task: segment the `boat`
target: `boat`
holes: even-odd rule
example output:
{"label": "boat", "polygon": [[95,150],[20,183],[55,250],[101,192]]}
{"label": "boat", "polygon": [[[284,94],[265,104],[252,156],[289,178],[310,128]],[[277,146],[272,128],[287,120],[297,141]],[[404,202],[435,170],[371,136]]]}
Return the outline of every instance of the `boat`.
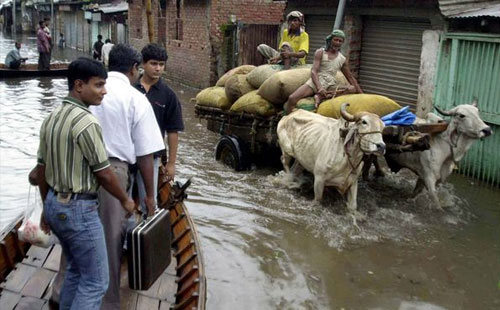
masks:
{"label": "boat", "polygon": [[[204,273],[203,260],[198,237],[194,224],[183,201],[187,196],[185,191],[189,184],[189,180],[184,186],[178,183],[173,184],[163,181],[159,191],[159,207],[169,209],[172,232],[171,244],[172,250],[172,259],[170,264],[154,284],[146,291],[136,291],[129,289],[127,272],[126,259],[122,265],[121,294],[121,309],[131,310],[140,309],[167,309],[180,310],[191,309],[204,310],[206,298],[206,279]],[[61,249],[59,245],[43,248],[31,245],[18,239],[17,230],[21,225],[22,217],[3,232],[0,236],[0,303],[2,310],[21,309],[51,309],[48,301],[51,296],[51,288],[52,282],[58,270]]]}
{"label": "boat", "polygon": [[38,64],[27,64],[21,65],[20,69],[11,69],[5,66],[5,64],[0,64],[0,79],[12,78],[21,77],[35,77],[58,76],[66,76],[68,69],[69,63],[54,63],[50,65],[50,70],[38,70]]}

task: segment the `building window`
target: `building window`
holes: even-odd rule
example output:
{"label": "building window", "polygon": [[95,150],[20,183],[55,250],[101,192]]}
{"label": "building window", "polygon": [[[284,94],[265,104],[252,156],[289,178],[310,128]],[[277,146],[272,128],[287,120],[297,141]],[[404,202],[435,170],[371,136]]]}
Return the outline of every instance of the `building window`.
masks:
{"label": "building window", "polygon": [[176,11],[175,30],[175,39],[178,40],[183,40],[183,21],[181,18],[181,12],[182,4],[182,0],[176,0]]}

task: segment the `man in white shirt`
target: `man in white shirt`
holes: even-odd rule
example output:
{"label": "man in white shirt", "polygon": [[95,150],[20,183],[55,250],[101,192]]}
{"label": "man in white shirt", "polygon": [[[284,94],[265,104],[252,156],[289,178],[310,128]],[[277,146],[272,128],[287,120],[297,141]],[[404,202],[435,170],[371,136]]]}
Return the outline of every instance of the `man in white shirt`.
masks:
{"label": "man in white shirt", "polygon": [[[102,128],[103,137],[112,168],[125,188],[130,184],[128,176],[128,165],[136,163],[144,179],[146,190],[146,196],[145,201],[149,215],[153,215],[156,203],[153,176],[153,154],[158,151],[166,149],[152,108],[147,98],[131,85],[135,83],[139,77],[138,66],[142,60],[141,54],[128,45],[118,44],[112,50],[109,55],[109,71],[106,86],[107,93],[104,98],[101,105],[90,109],[99,121]],[[104,190],[99,190],[99,197],[100,205],[99,211],[105,234],[108,255],[110,280],[108,290],[103,300],[102,309],[120,309],[120,268],[122,249],[126,231],[126,214],[112,195]]]}
{"label": "man in white shirt", "polygon": [[111,41],[110,39],[106,39],[101,51],[102,51],[102,59],[105,66],[107,69],[109,62],[109,54],[114,45]]}

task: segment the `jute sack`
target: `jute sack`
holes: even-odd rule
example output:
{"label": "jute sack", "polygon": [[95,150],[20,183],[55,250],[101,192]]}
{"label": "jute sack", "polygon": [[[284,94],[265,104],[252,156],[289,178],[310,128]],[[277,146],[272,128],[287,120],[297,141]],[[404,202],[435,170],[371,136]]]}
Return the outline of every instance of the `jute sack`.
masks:
{"label": "jute sack", "polygon": [[384,96],[372,94],[351,94],[330,99],[322,102],[317,111],[317,113],[321,115],[338,119],[340,116],[340,108],[342,103],[346,102],[350,104],[347,110],[349,113],[353,114],[364,111],[373,113],[382,116],[386,115],[401,108],[401,106],[391,99]]}
{"label": "jute sack", "polygon": [[227,80],[230,76],[237,74],[247,74],[257,67],[253,66],[255,65],[243,65],[232,69],[227,72],[221,77],[220,77],[215,86],[217,86],[224,87]]}
{"label": "jute sack", "polygon": [[305,97],[307,98],[303,98],[298,101],[296,107],[299,109],[308,110],[306,111],[316,112],[315,103],[314,97]]}
{"label": "jute sack", "polygon": [[274,74],[264,82],[258,90],[258,94],[273,104],[283,104],[287,100],[289,96],[309,79],[311,75],[311,68],[299,68],[297,69],[291,69],[279,72]]}
{"label": "jute sack", "polygon": [[335,77],[338,84],[339,88],[346,88],[351,85],[350,84],[347,79],[344,75],[340,70],[338,70]]}
{"label": "jute sack", "polygon": [[196,103],[200,105],[205,106],[213,107],[223,109],[229,109],[231,105],[226,96],[224,87],[220,87],[214,86],[215,87],[210,87],[203,90],[198,93],[196,97]]}
{"label": "jute sack", "polygon": [[235,74],[227,79],[225,86],[225,90],[226,96],[229,102],[233,103],[239,98],[243,95],[255,89],[247,81],[245,74]]}
{"label": "jute sack", "polygon": [[245,112],[262,116],[266,117],[271,116],[276,114],[276,110],[272,104],[257,94],[257,90],[253,90],[239,98],[231,107],[231,111],[241,112]]}
{"label": "jute sack", "polygon": [[258,89],[264,82],[267,79],[274,74],[282,70],[283,66],[279,65],[265,64],[257,67],[255,69],[248,73],[246,77],[248,82],[255,88]]}

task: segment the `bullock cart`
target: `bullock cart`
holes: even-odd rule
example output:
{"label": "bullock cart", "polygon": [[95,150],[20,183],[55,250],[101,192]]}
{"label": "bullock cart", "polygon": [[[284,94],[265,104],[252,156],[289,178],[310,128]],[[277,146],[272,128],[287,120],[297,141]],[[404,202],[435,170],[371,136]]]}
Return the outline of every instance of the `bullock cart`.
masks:
{"label": "bullock cart", "polygon": [[[184,192],[187,186],[173,185],[164,182],[160,189],[159,206],[170,211],[172,258],[170,264],[148,291],[137,291],[128,288],[126,259],[122,264],[121,309],[194,309],[201,310],[205,309],[206,293],[206,283],[202,255],[197,233],[193,222],[182,200],[187,196]],[[58,245],[47,248],[42,248],[20,241],[17,237],[17,229],[21,226],[21,218],[6,229],[0,233],[0,308],[4,310],[19,309],[50,309],[48,300],[51,296],[53,280],[59,268],[59,261],[62,248]]]}
{"label": "bullock cart", "polygon": [[[196,104],[195,109],[196,117],[207,120],[207,129],[221,135],[215,149],[215,158],[232,167],[237,171],[249,169],[252,162],[259,162],[263,161],[279,163],[280,153],[277,134],[277,125],[281,116],[264,117],[242,112],[236,112]],[[386,126],[383,131],[384,142],[386,143],[387,153],[394,153],[420,151],[429,149],[430,135],[445,131],[448,125],[445,121],[434,124],[417,124],[406,126]],[[347,131],[341,129],[341,135],[345,135]]]}

